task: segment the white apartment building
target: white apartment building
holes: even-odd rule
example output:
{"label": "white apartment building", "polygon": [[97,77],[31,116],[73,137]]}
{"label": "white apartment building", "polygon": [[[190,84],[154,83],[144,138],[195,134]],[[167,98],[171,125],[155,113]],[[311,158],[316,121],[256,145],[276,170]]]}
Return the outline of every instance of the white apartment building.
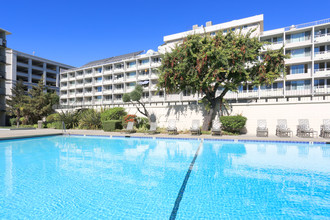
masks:
{"label": "white apartment building", "polygon": [[122,95],[133,90],[136,84],[140,84],[144,86],[143,100],[153,105],[174,103],[178,102],[185,103],[196,102],[200,97],[196,94],[185,92],[177,94],[167,94],[163,91],[158,92],[156,87],[158,76],[157,68],[160,64],[161,55],[183,40],[186,36],[193,33],[214,35],[219,31],[226,32],[232,30],[245,32],[255,28],[255,34],[260,37],[260,41],[266,41],[272,43],[266,46],[277,50],[284,45],[285,53],[291,53],[291,58],[285,61],[287,67],[287,76],[279,79],[270,86],[255,87],[251,85],[241,86],[238,92],[228,92],[225,98],[232,103],[244,103],[259,102],[264,103],[305,101],[316,100],[330,100],[330,19],[323,20],[300,25],[294,25],[289,27],[266,31],[263,30],[263,14],[251,17],[232,21],[220,24],[212,25],[212,22],[207,22],[205,27],[194,25],[192,30],[163,37],[165,44],[158,47],[158,53],[150,50],[146,53],[139,52],[92,62],[78,68],[61,71],[60,98],[60,104],[68,107],[91,107],[100,106],[104,107],[113,105],[122,104]]}
{"label": "white apartment building", "polygon": [[6,95],[11,95],[11,90],[18,80],[22,80],[22,81],[28,90],[32,88],[32,86],[36,85],[42,79],[45,86],[50,90],[54,90],[59,94],[60,76],[60,71],[70,69],[75,67],[68,65],[25,53],[11,49],[7,49],[6,54],[7,63],[6,72]]}
{"label": "white apartment building", "polygon": [[7,66],[6,57],[6,53],[7,43],[6,36],[11,34],[11,33],[3,29],[0,29],[0,125],[4,125],[5,121],[5,112],[6,108],[5,103],[5,97],[6,93],[5,89],[6,73],[6,64]]}

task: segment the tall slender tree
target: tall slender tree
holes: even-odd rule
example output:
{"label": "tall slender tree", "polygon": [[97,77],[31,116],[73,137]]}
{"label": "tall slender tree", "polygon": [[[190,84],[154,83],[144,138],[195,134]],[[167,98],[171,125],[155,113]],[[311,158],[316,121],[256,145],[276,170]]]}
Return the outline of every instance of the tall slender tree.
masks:
{"label": "tall slender tree", "polygon": [[159,88],[165,88],[166,93],[180,92],[185,90],[189,90],[203,95],[202,101],[206,110],[204,117],[203,130],[209,130],[212,122],[216,115],[217,109],[222,109],[224,97],[228,91],[237,91],[240,86],[251,82],[254,86],[261,85],[270,84],[284,72],[284,59],[283,48],[279,50],[271,50],[263,51],[263,43],[259,41],[258,37],[252,36],[253,30],[245,34],[230,32],[227,35],[220,32],[215,36],[202,35],[190,35],[185,38],[182,44],[176,46],[172,51],[165,54],[162,60],[162,64],[159,69],[160,75],[158,84]]}
{"label": "tall slender tree", "polygon": [[15,83],[17,84],[11,89],[11,95],[9,95],[8,99],[6,99],[7,110],[7,114],[11,116],[15,116],[16,118],[16,123],[18,128],[19,126],[20,119],[23,115],[23,112],[25,108],[29,98],[26,93],[25,88],[25,87],[22,81],[21,80]]}

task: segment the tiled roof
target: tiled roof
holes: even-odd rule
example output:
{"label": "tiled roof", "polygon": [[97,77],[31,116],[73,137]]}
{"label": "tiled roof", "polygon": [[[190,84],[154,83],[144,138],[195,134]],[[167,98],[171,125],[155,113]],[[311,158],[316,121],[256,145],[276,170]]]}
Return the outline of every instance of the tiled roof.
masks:
{"label": "tiled roof", "polygon": [[81,67],[84,67],[93,66],[108,63],[117,62],[117,61],[129,59],[141,54],[142,53],[145,51],[137,51],[139,52],[135,52],[122,55],[112,57],[104,59],[93,61],[86,64]]}

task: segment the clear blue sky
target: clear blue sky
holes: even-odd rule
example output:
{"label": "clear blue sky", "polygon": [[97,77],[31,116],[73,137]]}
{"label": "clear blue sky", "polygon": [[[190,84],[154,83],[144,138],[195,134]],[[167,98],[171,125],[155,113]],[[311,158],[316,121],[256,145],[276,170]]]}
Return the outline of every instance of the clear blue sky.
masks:
{"label": "clear blue sky", "polygon": [[44,0],[2,0],[1,5],[1,12],[0,27],[13,33],[8,38],[8,47],[31,54],[35,50],[35,55],[75,66],[80,66],[91,61],[136,51],[152,49],[157,50],[157,46],[163,43],[163,36],[189,30],[195,24],[201,25],[210,20],[216,24],[259,14],[264,14],[264,29],[268,30],[322,19],[330,18],[330,0],[303,1],[290,0],[266,1],[248,0],[244,1],[226,0],[216,0],[212,1],[204,0],[197,1],[193,0],[185,1],[175,0],[151,1],[147,0],[131,1],[106,1],[94,0],[88,1],[58,0],[54,1]]}

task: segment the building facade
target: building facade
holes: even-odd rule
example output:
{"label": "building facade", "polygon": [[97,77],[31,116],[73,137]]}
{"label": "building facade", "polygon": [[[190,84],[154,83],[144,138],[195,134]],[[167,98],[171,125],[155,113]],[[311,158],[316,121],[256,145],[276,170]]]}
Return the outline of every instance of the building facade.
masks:
{"label": "building facade", "polygon": [[6,36],[12,33],[9,32],[5,30],[1,29],[0,30],[0,125],[4,125],[5,121],[5,108],[6,110],[5,102],[6,88],[5,90],[6,82],[6,66],[8,65],[6,61],[6,53],[7,43]]}
{"label": "building facade", "polygon": [[163,91],[157,91],[158,74],[157,69],[160,65],[161,54],[171,51],[176,44],[180,44],[185,37],[190,34],[201,34],[214,35],[219,31],[225,32],[230,31],[239,31],[243,33],[253,29],[255,36],[259,36],[261,41],[268,42],[265,48],[278,49],[284,46],[285,53],[292,56],[284,62],[287,67],[286,77],[281,77],[269,86],[254,87],[248,84],[240,87],[238,92],[228,92],[225,97],[230,103],[263,103],[330,100],[330,19],[323,20],[300,25],[294,25],[289,27],[266,31],[263,30],[263,14],[251,17],[215,25],[208,21],[205,26],[194,25],[192,30],[167,36],[164,37],[164,44],[158,47],[158,52],[150,51],[144,54],[142,52],[125,55],[90,63],[79,68],[66,70],[61,72],[60,97],[60,104],[64,106],[77,107],[91,107],[123,104],[122,95],[133,90],[136,84],[141,84],[144,88],[143,100],[151,105],[168,104],[180,102],[184,104],[198,101],[201,97],[196,94],[191,94],[187,91],[176,94],[167,94]]}
{"label": "building facade", "polygon": [[28,90],[32,88],[35,85],[42,79],[44,84],[48,89],[53,90],[59,93],[60,77],[60,71],[70,69],[75,67],[68,65],[50,60],[39,57],[21,52],[11,49],[7,49],[6,54],[6,58],[8,64],[6,68],[6,95],[11,95],[11,90],[17,81],[21,80]]}

